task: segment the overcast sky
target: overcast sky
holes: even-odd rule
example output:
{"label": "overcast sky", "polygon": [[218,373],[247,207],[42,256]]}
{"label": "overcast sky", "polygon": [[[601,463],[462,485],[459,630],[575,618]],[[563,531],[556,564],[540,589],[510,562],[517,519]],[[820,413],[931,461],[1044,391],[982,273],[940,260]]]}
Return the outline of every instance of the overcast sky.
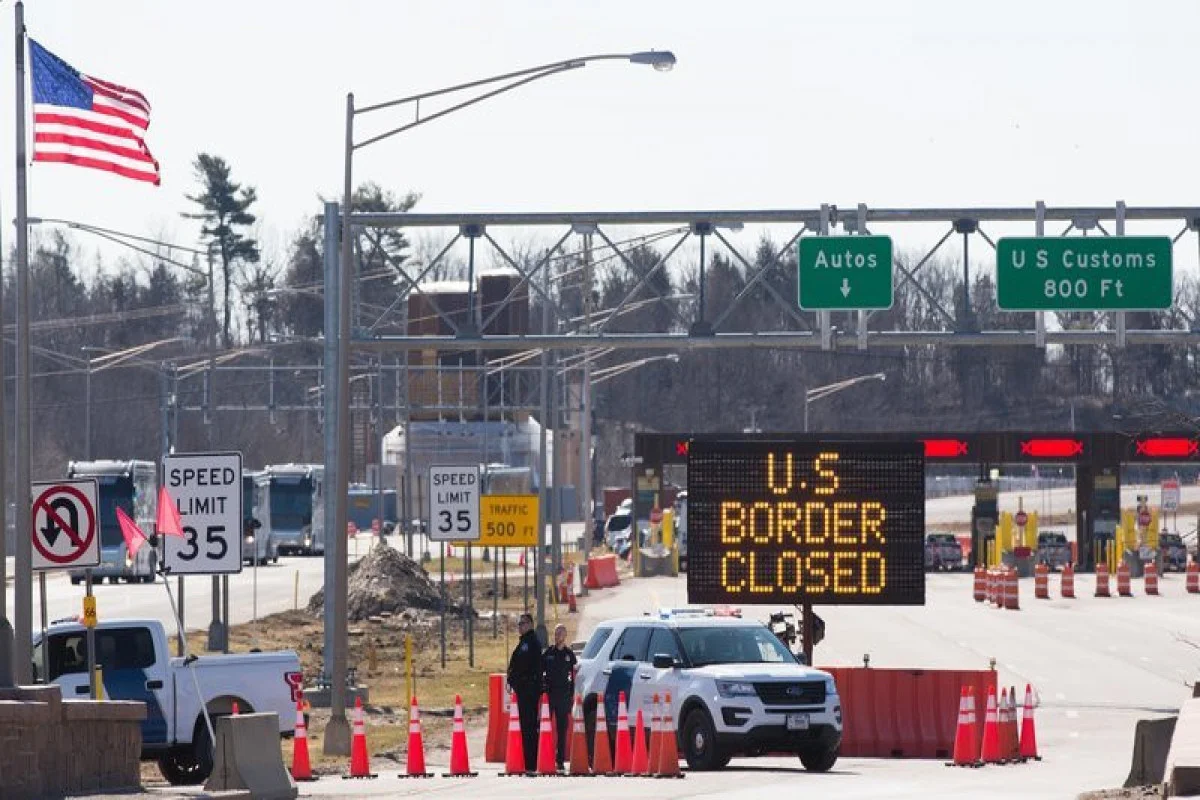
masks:
{"label": "overcast sky", "polygon": [[[1200,28],[1200,2],[1071,2],[711,2],[707,0],[408,2],[30,0],[25,11],[30,35],[83,72],[140,89],[154,105],[148,143],[162,165],[163,182],[158,189],[72,166],[37,164],[30,171],[30,214],[78,219],[194,245],[198,228],[178,217],[194,184],[190,163],[199,150],[221,155],[231,163],[236,178],[258,187],[265,245],[279,256],[292,232],[340,187],[346,91],[364,105],[545,62],[586,54],[670,48],[679,65],[667,75],[621,62],[602,63],[534,84],[359,152],[356,179],[372,179],[395,191],[419,191],[421,211],[813,208],[824,202],[890,207],[1061,204],[1197,204],[1195,37]],[[360,119],[363,134],[401,124],[409,117],[402,110]],[[13,181],[3,180],[0,213],[12,220]],[[12,79],[0,82],[0,102],[12,108]],[[12,124],[3,127],[0,145],[12,154]],[[11,25],[14,3],[3,1],[1,19]],[[12,64],[12,36],[2,36],[3,54]]]}

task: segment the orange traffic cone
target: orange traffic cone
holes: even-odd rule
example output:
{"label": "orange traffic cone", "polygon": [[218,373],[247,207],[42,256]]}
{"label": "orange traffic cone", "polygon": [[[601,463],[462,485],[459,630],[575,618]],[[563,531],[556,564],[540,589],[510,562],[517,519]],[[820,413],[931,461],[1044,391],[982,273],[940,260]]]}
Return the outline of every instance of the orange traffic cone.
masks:
{"label": "orange traffic cone", "polygon": [[356,698],[356,703],[353,722],[352,745],[350,771],[350,775],[342,777],[346,779],[361,778],[374,778],[378,776],[370,772],[369,759],[366,740],[362,701],[361,696]]}
{"label": "orange traffic cone", "polygon": [[557,775],[556,758],[556,748],[550,718],[547,695],[543,694],[540,705],[539,735],[537,761],[537,773],[541,775]]}
{"label": "orange traffic cone", "polygon": [[985,722],[980,759],[984,764],[1001,763],[1002,759],[1000,745],[999,726],[995,688],[989,686],[987,701]]}
{"label": "orange traffic cone", "polygon": [[947,762],[947,766],[966,766],[975,767],[980,766],[975,738],[975,714],[973,688],[964,685],[961,690],[960,703],[953,754],[953,762]]}
{"label": "orange traffic cone", "polygon": [[635,724],[633,733],[634,739],[630,772],[636,776],[644,776],[649,774],[649,762],[642,710],[638,708],[635,717]]}
{"label": "orange traffic cone", "polygon": [[527,772],[524,758],[524,747],[522,734],[520,726],[519,713],[517,701],[515,694],[510,694],[510,711],[506,750],[505,771],[500,774],[506,776],[523,775]]}
{"label": "orange traffic cone", "polygon": [[1019,751],[1019,756],[1023,759],[1041,760],[1037,747],[1034,717],[1034,706],[1031,686],[1027,684],[1022,718]]}
{"label": "orange traffic cone", "polygon": [[409,720],[409,731],[406,773],[397,776],[403,778],[426,778],[433,777],[433,773],[427,772],[425,762],[422,731],[417,698],[413,695],[411,702]]}
{"label": "orange traffic cone", "polygon": [[443,777],[475,777],[479,774],[470,770],[469,759],[461,695],[455,694],[455,707],[453,723],[450,762],[450,769],[449,773],[443,773]]}
{"label": "orange traffic cone", "polygon": [[572,711],[572,736],[569,751],[569,774],[573,776],[591,776],[589,762],[585,727],[581,709],[581,697],[576,694]]}
{"label": "orange traffic cone", "polygon": [[652,696],[652,707],[650,721],[650,735],[649,758],[648,763],[650,774],[656,774],[661,756],[661,727],[661,718],[660,697],[657,693]]}
{"label": "orange traffic cone", "polygon": [[302,703],[297,701],[296,720],[294,728],[294,738],[293,761],[291,772],[293,779],[297,781],[312,781],[316,780],[312,773],[307,740],[307,725],[305,721]]}
{"label": "orange traffic cone", "polygon": [[594,775],[610,775],[614,773],[608,733],[604,700],[601,696],[597,703],[596,709],[595,730],[593,744],[592,769]]}
{"label": "orange traffic cone", "polygon": [[630,739],[629,724],[625,693],[621,691],[618,696],[618,714],[614,766],[614,773],[620,775],[627,775],[632,773],[632,744]]}
{"label": "orange traffic cone", "polygon": [[671,709],[671,696],[669,692],[665,695],[664,703],[660,714],[660,751],[659,762],[656,768],[652,768],[656,777],[677,778],[685,777],[679,767],[679,758],[677,746],[675,725]]}

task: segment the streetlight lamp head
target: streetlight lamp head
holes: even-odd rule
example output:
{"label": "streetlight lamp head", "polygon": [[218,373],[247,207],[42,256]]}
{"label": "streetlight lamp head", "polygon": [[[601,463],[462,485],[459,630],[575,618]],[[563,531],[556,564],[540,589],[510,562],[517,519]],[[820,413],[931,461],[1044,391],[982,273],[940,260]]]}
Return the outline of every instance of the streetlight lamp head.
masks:
{"label": "streetlight lamp head", "polygon": [[676,63],[676,57],[669,51],[642,51],[630,55],[629,62],[637,64],[649,64],[657,71],[664,72],[671,71]]}

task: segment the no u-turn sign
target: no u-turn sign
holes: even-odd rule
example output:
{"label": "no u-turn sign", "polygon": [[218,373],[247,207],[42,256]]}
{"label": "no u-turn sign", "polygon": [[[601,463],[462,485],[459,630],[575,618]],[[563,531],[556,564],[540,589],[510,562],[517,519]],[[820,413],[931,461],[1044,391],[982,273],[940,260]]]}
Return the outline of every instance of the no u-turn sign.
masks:
{"label": "no u-turn sign", "polygon": [[95,480],[77,480],[33,484],[32,523],[32,569],[39,570],[94,567],[100,563],[100,537],[97,513],[97,485]]}

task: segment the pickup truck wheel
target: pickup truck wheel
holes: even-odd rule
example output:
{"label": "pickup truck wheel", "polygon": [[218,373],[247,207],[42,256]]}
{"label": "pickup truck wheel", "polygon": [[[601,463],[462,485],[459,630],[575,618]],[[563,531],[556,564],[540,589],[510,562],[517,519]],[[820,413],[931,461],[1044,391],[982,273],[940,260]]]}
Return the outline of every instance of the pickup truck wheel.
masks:
{"label": "pickup truck wheel", "polygon": [[727,765],[731,756],[721,750],[717,743],[715,729],[711,719],[706,711],[698,709],[688,714],[683,727],[683,755],[690,769],[704,771],[721,769]]}
{"label": "pickup truck wheel", "polygon": [[158,766],[164,778],[172,785],[178,786],[189,785],[197,785],[203,782],[207,776],[208,771],[201,771],[201,764],[196,760],[194,748],[185,746],[170,751],[158,759]]}
{"label": "pickup truck wheel", "polygon": [[840,752],[836,748],[831,750],[827,749],[801,751],[799,757],[805,769],[811,772],[823,773],[829,771],[837,761]]}

